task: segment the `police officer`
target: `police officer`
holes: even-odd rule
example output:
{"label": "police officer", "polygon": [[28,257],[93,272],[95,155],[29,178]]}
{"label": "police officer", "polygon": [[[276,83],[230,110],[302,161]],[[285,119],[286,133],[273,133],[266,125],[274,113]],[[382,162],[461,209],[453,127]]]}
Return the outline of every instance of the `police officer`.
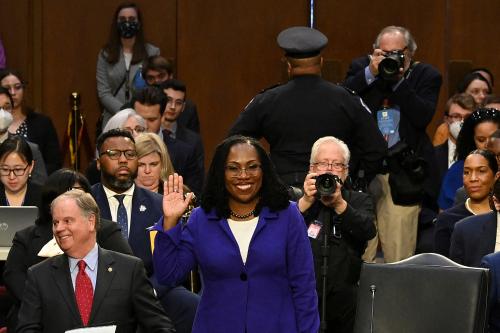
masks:
{"label": "police officer", "polygon": [[290,80],[286,83],[266,90],[255,97],[238,117],[229,132],[230,135],[239,134],[266,139],[270,146],[271,158],[275,165],[278,173],[287,184],[301,187],[308,169],[309,150],[313,143],[320,137],[332,135],[346,142],[352,152],[351,169],[355,172],[362,166],[368,179],[373,177],[379,169],[386,145],[368,109],[364,107],[361,100],[345,89],[321,78],[323,59],[320,52],[327,44],[328,38],[320,31],[306,27],[291,27],[281,32],[277,38],[278,45],[284,50]]}

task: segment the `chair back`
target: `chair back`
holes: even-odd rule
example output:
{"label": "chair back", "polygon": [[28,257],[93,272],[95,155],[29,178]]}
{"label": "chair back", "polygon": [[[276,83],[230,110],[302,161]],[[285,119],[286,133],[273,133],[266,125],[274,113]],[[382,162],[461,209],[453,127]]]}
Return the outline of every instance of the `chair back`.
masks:
{"label": "chair back", "polygon": [[397,263],[385,264],[363,264],[361,273],[354,333],[379,333],[394,332],[417,333],[440,333],[444,332],[465,333],[481,333],[486,331],[487,323],[488,291],[489,281],[487,269],[467,267],[458,264],[441,255],[432,253],[426,253],[417,255]]}

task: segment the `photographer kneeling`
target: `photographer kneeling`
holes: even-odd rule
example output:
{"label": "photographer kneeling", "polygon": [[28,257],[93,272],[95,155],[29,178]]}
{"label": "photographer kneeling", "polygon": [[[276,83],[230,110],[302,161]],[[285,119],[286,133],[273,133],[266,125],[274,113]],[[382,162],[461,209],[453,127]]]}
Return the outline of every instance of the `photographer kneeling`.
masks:
{"label": "photographer kneeling", "polygon": [[[342,186],[348,175],[348,168],[350,153],[346,144],[335,137],[330,136],[319,139],[313,144],[310,161],[310,170],[304,181],[304,194],[298,201],[298,206],[308,226],[308,230],[315,261],[315,268],[318,292],[320,299],[321,319],[327,323],[327,332],[352,332],[353,328],[356,305],[356,292],[363,255],[368,240],[372,239],[376,233],[374,222],[374,210],[371,198],[368,194],[348,190]],[[326,276],[321,276],[322,266],[326,263],[328,267]],[[326,244],[327,250],[321,251]]]}

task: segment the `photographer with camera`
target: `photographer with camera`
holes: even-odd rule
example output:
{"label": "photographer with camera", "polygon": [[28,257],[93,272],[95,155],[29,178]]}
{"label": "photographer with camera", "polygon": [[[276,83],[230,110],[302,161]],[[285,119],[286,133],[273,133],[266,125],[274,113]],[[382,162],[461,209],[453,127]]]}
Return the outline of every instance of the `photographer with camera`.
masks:
{"label": "photographer with camera", "polygon": [[[421,206],[437,211],[436,201],[438,190],[438,177],[435,165],[434,151],[426,130],[434,115],[442,81],[441,75],[433,66],[412,60],[418,46],[409,31],[405,27],[389,26],[382,29],[375,41],[372,54],[353,60],[348,71],[344,85],[357,92],[372,111],[373,118],[387,142],[390,156],[394,156],[396,152],[405,151],[416,156],[410,158],[414,160],[422,158],[426,165],[422,165],[426,173],[425,177],[426,181],[422,183],[414,180],[414,175],[403,166],[396,165],[394,170],[389,163],[386,174],[377,176],[369,187],[376,203],[378,235],[386,262],[395,262],[411,256],[415,253],[418,218]],[[377,244],[376,238],[369,246],[365,259],[371,261],[375,259]],[[396,156],[395,160],[405,160]]]}
{"label": "photographer with camera", "polygon": [[[298,206],[308,226],[308,232],[314,256],[316,277],[318,293],[321,303],[321,314],[322,326],[327,328],[321,332],[352,332],[353,328],[356,305],[356,297],[357,285],[362,261],[361,257],[366,247],[367,241],[373,238],[376,233],[374,222],[374,212],[371,198],[368,194],[347,190],[343,185],[348,175],[350,152],[347,146],[343,141],[331,136],[327,136],[317,140],[312,147],[309,172],[304,181],[304,194],[298,201]],[[323,266],[327,266],[326,274],[322,276]]]}

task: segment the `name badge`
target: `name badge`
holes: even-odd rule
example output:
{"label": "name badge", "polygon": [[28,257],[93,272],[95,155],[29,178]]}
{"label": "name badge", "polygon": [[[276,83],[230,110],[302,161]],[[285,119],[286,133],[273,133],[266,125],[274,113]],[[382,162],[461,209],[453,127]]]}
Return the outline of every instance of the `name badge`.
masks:
{"label": "name badge", "polygon": [[395,112],[399,112],[397,110],[393,109],[382,109],[384,110],[379,110],[377,113],[377,120],[379,129],[384,136],[395,134],[396,131]]}
{"label": "name badge", "polygon": [[308,236],[313,239],[317,239],[319,234],[321,230],[323,225],[317,221],[313,221],[309,226],[307,232]]}

